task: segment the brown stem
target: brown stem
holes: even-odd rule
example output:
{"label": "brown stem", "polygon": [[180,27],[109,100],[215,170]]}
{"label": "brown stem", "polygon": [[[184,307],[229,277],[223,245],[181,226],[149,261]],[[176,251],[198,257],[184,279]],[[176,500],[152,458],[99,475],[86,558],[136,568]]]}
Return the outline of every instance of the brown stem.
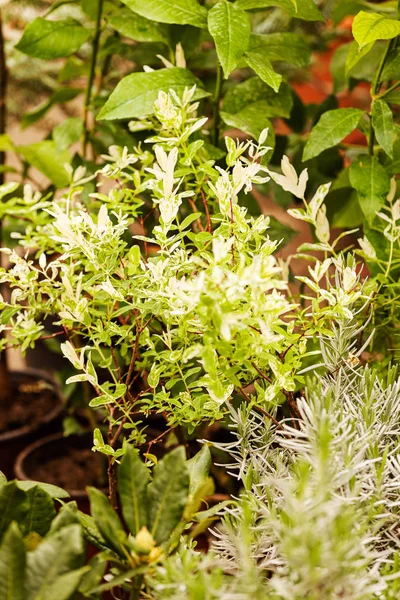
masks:
{"label": "brown stem", "polygon": [[[110,502],[112,506],[116,510],[118,510],[117,489],[117,482],[115,464],[114,460],[112,455],[108,455],[108,466],[107,473],[108,477],[109,497]],[[112,448],[115,443],[114,441],[113,430],[113,420],[115,407],[111,406],[109,410],[108,438],[108,443]]]}
{"label": "brown stem", "polygon": [[272,421],[278,428],[282,428],[282,425],[277,421],[273,415],[272,415],[267,411],[261,407],[257,405],[254,404],[253,403],[251,399],[242,387],[237,388],[239,389],[241,394],[248,403],[253,404],[254,411],[255,410]]}
{"label": "brown stem", "polygon": [[212,227],[210,215],[206,198],[202,189],[200,189],[201,197],[202,197],[202,201],[205,212],[207,224],[207,231],[212,234]]}

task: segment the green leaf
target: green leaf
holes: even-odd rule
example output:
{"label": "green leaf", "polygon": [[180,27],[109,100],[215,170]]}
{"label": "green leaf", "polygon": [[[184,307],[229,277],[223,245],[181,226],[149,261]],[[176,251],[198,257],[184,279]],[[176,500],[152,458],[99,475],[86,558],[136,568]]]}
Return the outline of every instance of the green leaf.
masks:
{"label": "green leaf", "polygon": [[23,523],[25,518],[28,513],[30,504],[27,494],[18,487],[16,481],[12,481],[5,484],[0,487],[0,539],[8,528],[11,522]]}
{"label": "green leaf", "polygon": [[348,51],[346,59],[345,68],[345,72],[346,76],[348,76],[352,68],[356,66],[359,61],[367,54],[372,50],[373,43],[367,45],[362,48],[360,48],[356,42],[352,42],[348,47]]}
{"label": "green leaf", "polygon": [[92,487],[87,487],[90,503],[91,513],[101,534],[113,550],[122,555],[124,555],[120,541],[125,535],[124,529],[120,520],[117,514],[112,507],[107,497],[100,491]]}
{"label": "green leaf", "polygon": [[289,226],[282,223],[273,217],[271,216],[269,217],[270,221],[269,226],[267,232],[270,239],[274,241],[280,242],[284,245],[289,243],[293,237],[297,235],[298,232],[294,230]]}
{"label": "green leaf", "polygon": [[41,17],[37,17],[32,22],[27,25],[21,38],[16,47],[20,51],[33,57],[49,60],[69,56],[79,49],[89,36],[90,32],[86,29],[76,20],[69,18],[64,20],[54,21],[47,20]]}
{"label": "green leaf", "polygon": [[356,128],[363,112],[362,110],[351,108],[340,108],[342,109],[330,110],[323,114],[317,124],[312,130],[303,152],[303,161],[306,161],[318,155],[325,150],[336,145]]}
{"label": "green leaf", "polygon": [[70,117],[58,124],[53,130],[52,136],[58,150],[63,151],[70,147],[74,143],[78,141],[81,137],[83,132],[83,119],[80,117]]}
{"label": "green leaf", "polygon": [[354,19],[352,29],[353,35],[361,49],[366,45],[377,40],[385,40],[392,39],[398,35],[400,35],[400,22],[383,15],[379,14],[368,13],[364,11],[360,11]]}
{"label": "green leaf", "polygon": [[268,107],[267,103],[262,101],[251,104],[237,113],[233,114],[221,111],[221,118],[229,127],[233,127],[239,129],[248,135],[256,139],[257,140],[264,128],[269,128],[268,138],[265,143],[265,145],[274,147],[275,143],[275,138],[272,124],[268,117]]}
{"label": "green leaf", "polygon": [[388,156],[393,157],[393,146],[396,132],[391,109],[385,101],[377,99],[373,102],[372,109],[372,123],[376,138],[378,142]]}
{"label": "green leaf", "polygon": [[27,127],[32,125],[44,116],[53,105],[65,103],[73,99],[83,92],[83,90],[78,88],[73,88],[63,87],[52,94],[48,100],[23,115],[21,122],[23,128]]}
{"label": "green leaf", "polygon": [[0,547],[0,600],[26,600],[25,587],[26,552],[22,535],[16,523],[12,523],[9,527],[4,535],[2,543]]}
{"label": "green leaf", "polygon": [[135,536],[143,526],[147,526],[147,515],[148,507],[147,488],[150,478],[149,471],[142,461],[137,451],[128,445],[119,467],[118,472],[118,490],[122,507],[122,513],[125,521],[131,533]]}
{"label": "green leaf", "polygon": [[282,75],[275,72],[269,60],[261,53],[253,51],[254,52],[247,52],[245,55],[245,60],[249,67],[253,69],[258,76],[266,83],[276,92],[278,92],[280,85],[282,81]]}
{"label": "green leaf", "polygon": [[305,20],[314,21],[324,20],[324,17],[317,7],[313,0],[301,0],[297,3],[290,0],[237,0],[236,5],[245,10],[260,10],[265,8],[274,7],[280,8],[286,12],[292,17],[293,17]]}
{"label": "green leaf", "polygon": [[[81,528],[78,524],[73,524],[63,528],[44,539],[34,551],[29,552],[28,557],[26,584],[27,595],[24,600],[68,600],[74,590],[65,578],[67,575],[71,575],[71,571],[81,568],[84,558],[84,546],[82,537]],[[75,586],[79,585],[80,577]],[[65,583],[64,588],[59,582]]]}
{"label": "green leaf", "polygon": [[168,540],[172,532],[182,519],[188,496],[190,480],[183,447],[178,447],[163,458],[154,468],[154,476],[153,480],[148,487],[149,507],[149,523],[152,535],[158,544],[162,544]]}
{"label": "green leaf", "polygon": [[181,24],[186,24],[201,28],[205,28],[207,24],[207,10],[195,0],[174,0],[172,3],[171,0],[148,0],[146,3],[141,0],[122,0],[124,4],[134,12],[148,19],[162,23]]}
{"label": "green leaf", "polygon": [[120,10],[108,20],[109,24],[122,35],[133,40],[140,42],[162,42],[169,45],[168,32],[165,26],[148,19],[127,9]]}
{"label": "green leaf", "polygon": [[271,61],[282,61],[300,67],[305,67],[309,64],[311,53],[310,47],[304,39],[304,36],[292,33],[272,33],[267,35],[257,34],[250,35],[249,51],[255,51]]}
{"label": "green leaf", "polygon": [[385,62],[384,68],[382,74],[382,81],[386,81],[391,79],[398,80],[400,72],[400,49],[396,48],[389,53]]}
{"label": "green leaf", "polygon": [[293,97],[289,86],[283,81],[277,94],[267,84],[257,77],[253,77],[229,89],[225,96],[223,107],[225,112],[234,114],[248,108],[252,104],[257,104],[259,111],[264,111],[264,116],[268,118],[278,117],[289,118],[293,104]]}
{"label": "green leaf", "polygon": [[58,150],[54,141],[46,140],[41,142],[37,142],[26,146],[19,146],[18,151],[26,160],[29,164],[37,169],[42,173],[59,188],[67,187],[69,180],[69,175],[63,164],[71,162],[71,158],[68,152]]}
{"label": "green leaf", "polygon": [[203,445],[202,449],[192,458],[186,462],[189,474],[190,481],[189,492],[190,496],[194,496],[198,490],[202,487],[209,477],[209,473],[211,466],[211,455],[209,447],[207,445]]}
{"label": "green leaf", "polygon": [[39,534],[42,538],[49,531],[51,523],[56,514],[53,500],[49,494],[37,485],[30,487],[26,493],[29,500],[29,509],[23,521],[20,526],[22,531],[25,536],[32,532]]}
{"label": "green leaf", "polygon": [[248,15],[234,4],[225,0],[221,0],[208,12],[208,25],[209,31],[214,40],[218,57],[223,69],[225,78],[228,78],[231,72],[236,68],[239,61],[248,47],[251,29],[250,22]]}
{"label": "green leaf", "polygon": [[390,179],[384,167],[381,165],[376,157],[362,156],[350,165],[349,176],[350,182],[353,188],[357,190],[360,206],[368,222],[371,223],[375,216],[377,211],[379,211],[384,204],[390,189]]}
{"label": "green leaf", "polygon": [[122,79],[110,96],[97,118],[107,120],[137,118],[152,114],[154,110],[154,103],[157,99],[159,91],[167,92],[172,88],[180,97],[186,88],[190,88],[194,85],[198,86],[195,93],[194,99],[199,99],[210,95],[204,89],[200,81],[189,71],[182,68],[174,67],[146,73],[133,73]]}
{"label": "green leaf", "polygon": [[400,104],[400,89],[395,89],[388,93],[385,97],[386,102],[396,104]]}

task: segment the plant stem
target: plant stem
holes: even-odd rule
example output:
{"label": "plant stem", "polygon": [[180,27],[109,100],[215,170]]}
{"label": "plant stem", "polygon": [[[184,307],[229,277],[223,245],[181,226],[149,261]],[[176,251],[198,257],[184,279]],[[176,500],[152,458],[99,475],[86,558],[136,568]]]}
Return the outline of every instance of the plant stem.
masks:
{"label": "plant stem", "polygon": [[82,154],[85,159],[89,132],[89,126],[88,119],[91,108],[92,94],[95,75],[101,30],[101,22],[104,0],[98,0],[97,15],[96,19],[95,34],[93,40],[91,61],[85,99],[83,119],[84,121],[84,130],[82,142]]}
{"label": "plant stem", "polygon": [[214,95],[214,113],[213,136],[213,144],[218,147],[219,138],[220,116],[220,103],[222,88],[222,68],[219,64],[217,68],[216,81],[216,85]]}
{"label": "plant stem", "polygon": [[372,115],[373,105],[376,98],[379,92],[383,80],[381,80],[383,72],[389,53],[392,48],[396,43],[396,38],[393,40],[389,40],[386,46],[385,52],[382,57],[371,86],[371,96],[372,100],[371,109],[371,118],[369,140],[368,147],[370,156],[373,156],[374,151],[374,147],[375,135],[372,122]]}

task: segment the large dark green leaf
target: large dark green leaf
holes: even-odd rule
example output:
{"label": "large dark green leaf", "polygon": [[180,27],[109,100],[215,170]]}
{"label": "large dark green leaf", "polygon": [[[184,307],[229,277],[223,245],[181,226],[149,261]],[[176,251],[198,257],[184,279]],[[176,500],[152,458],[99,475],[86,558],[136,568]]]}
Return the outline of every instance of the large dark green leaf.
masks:
{"label": "large dark green leaf", "polygon": [[336,145],[354,130],[357,126],[363,112],[362,110],[353,108],[340,108],[342,109],[330,110],[323,114],[311,133],[304,149],[303,156],[303,161],[306,161],[318,155],[325,150]]}
{"label": "large dark green leaf", "polygon": [[148,0],[145,2],[142,0],[122,0],[126,6],[136,13],[148,19],[163,23],[186,24],[202,28],[206,27],[207,21],[207,10],[195,0],[159,0]]}
{"label": "large dark green leaf", "polygon": [[36,486],[40,488],[48,494],[51,498],[56,499],[62,499],[69,498],[70,494],[65,490],[55,485],[46,483],[28,480],[22,480],[17,482],[18,487],[23,490],[27,491]]}
{"label": "large dark green leaf", "polygon": [[55,516],[54,502],[49,494],[38,486],[34,485],[33,487],[30,487],[26,493],[29,500],[29,510],[25,517],[23,522],[20,526],[24,535],[28,535],[30,532],[34,532],[43,537],[49,531],[52,520]]}
{"label": "large dark green leaf", "polygon": [[209,31],[214,40],[218,57],[223,69],[225,78],[236,68],[239,61],[248,48],[251,29],[248,15],[234,4],[225,0],[221,0],[208,12],[208,25]]}
{"label": "large dark green leaf", "polygon": [[19,146],[18,151],[26,160],[29,164],[37,169],[47,177],[59,188],[66,187],[69,181],[68,173],[64,165],[71,162],[71,158],[68,152],[58,150],[54,142],[55,141],[46,140],[34,143],[26,146]]}
{"label": "large dark green leaf", "polygon": [[223,107],[224,112],[235,114],[247,108],[252,104],[263,103],[259,105],[265,112],[265,117],[269,118],[278,116],[288,118],[290,115],[293,104],[293,97],[289,86],[283,82],[280,87],[279,92],[275,93],[270,86],[257,77],[253,77],[234,87],[229,89],[225,96]]}
{"label": "large dark green leaf", "polygon": [[268,117],[268,105],[264,102],[261,101],[256,103],[251,104],[237,113],[233,114],[222,111],[221,116],[222,120],[229,126],[240,130],[253,138],[258,139],[261,133],[265,128],[269,129],[267,141],[265,141],[265,145],[273,148],[275,145],[275,139],[274,130],[271,122]]}
{"label": "large dark green leaf", "polygon": [[259,10],[271,7],[277,7],[282,9],[291,16],[305,20],[313,21],[324,20],[323,16],[315,4],[314,0],[302,0],[298,1],[288,0],[237,0],[236,4],[244,10]]}
{"label": "large dark green leaf", "polygon": [[304,67],[308,65],[311,54],[310,48],[304,38],[305,37],[292,33],[272,33],[267,35],[257,34],[250,35],[249,51],[255,51],[271,61],[281,61],[289,63],[299,67]]}
{"label": "large dark green leaf", "polygon": [[37,16],[25,29],[22,37],[16,46],[17,49],[24,53],[34,57],[48,60],[69,56],[79,49],[88,38],[90,34],[78,21],[70,18],[63,20],[51,21]]}
{"label": "large dark green leaf", "polygon": [[101,534],[113,550],[123,555],[123,553],[120,541],[125,535],[124,529],[120,520],[117,514],[111,506],[107,496],[97,489],[92,487],[87,488],[90,501],[91,514]]}
{"label": "large dark green leaf", "polygon": [[[28,557],[26,584],[27,593],[24,600],[68,600],[78,585],[84,572],[81,568],[84,560],[84,545],[80,525],[73,524],[63,528],[44,539],[34,551],[29,552]],[[80,575],[77,576],[76,569]]]}
{"label": "large dark green leaf", "polygon": [[137,534],[143,526],[147,526],[147,515],[148,507],[147,486],[149,482],[150,476],[148,469],[143,463],[137,451],[129,446],[121,461],[118,471],[118,489],[122,507],[122,511],[124,519],[130,531],[133,535]]}
{"label": "large dark green leaf", "polygon": [[5,484],[0,487],[0,539],[11,523],[14,520],[18,523],[22,523],[28,513],[30,504],[27,494],[18,487],[16,481],[12,481]]}
{"label": "large dark green leaf", "polygon": [[109,24],[122,35],[139,42],[162,42],[168,44],[168,32],[165,25],[164,26],[156,22],[146,18],[128,9],[123,9],[119,11],[109,19]]}
{"label": "large dark green leaf", "polygon": [[185,458],[185,452],[183,447],[179,447],[165,456],[154,468],[154,476],[153,480],[148,487],[149,505],[149,524],[151,533],[158,544],[166,542],[177,525],[181,521],[188,498],[190,480]]}
{"label": "large dark green leaf", "polygon": [[282,81],[282,75],[275,72],[270,61],[261,53],[254,51],[245,53],[245,59],[248,66],[254,70],[256,74],[276,92],[278,92],[280,85]]}
{"label": "large dark green leaf", "polygon": [[393,115],[391,110],[387,103],[383,100],[378,100],[373,101],[372,110],[372,123],[376,138],[376,139],[386,153],[391,157],[393,156],[393,146],[396,132],[393,120]]}
{"label": "large dark green leaf", "polygon": [[22,535],[16,523],[12,523],[5,533],[0,548],[0,600],[26,600],[25,589],[25,577],[26,553]]}
{"label": "large dark green leaf", "polygon": [[360,206],[368,222],[371,223],[375,216],[377,211],[379,211],[384,204],[390,189],[390,179],[384,167],[381,165],[376,157],[367,156],[363,156],[353,162],[350,168],[349,175],[350,182],[353,188],[357,190]]}
{"label": "large dark green leaf", "polygon": [[178,95],[182,95],[185,89],[198,85],[194,98],[198,99],[209,95],[204,89],[200,81],[188,70],[182,68],[174,67],[146,73],[132,73],[121,80],[100,112],[97,118],[107,120],[137,118],[151,114],[154,109],[154,103],[157,99],[159,91],[167,92],[172,88]]}
{"label": "large dark green leaf", "polygon": [[386,40],[394,38],[398,35],[400,35],[400,21],[393,19],[381,14],[368,13],[364,11],[360,11],[354,19],[352,29],[353,35],[358,44],[361,48],[368,44],[377,40]]}

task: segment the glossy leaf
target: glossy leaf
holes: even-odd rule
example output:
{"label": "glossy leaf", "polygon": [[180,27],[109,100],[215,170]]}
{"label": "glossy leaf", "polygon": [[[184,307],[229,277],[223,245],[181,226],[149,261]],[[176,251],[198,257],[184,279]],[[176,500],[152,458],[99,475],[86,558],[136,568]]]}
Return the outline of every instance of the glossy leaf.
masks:
{"label": "glossy leaf", "polygon": [[197,99],[210,95],[204,89],[200,81],[189,71],[183,68],[173,67],[174,68],[164,69],[147,73],[134,73],[123,78],[112,93],[97,118],[107,120],[136,118],[148,115],[152,113],[154,104],[161,90],[168,92],[171,88],[179,95],[183,94],[185,88],[190,87],[196,84],[198,86],[194,98]]}
{"label": "glossy leaf", "polygon": [[120,520],[117,514],[112,507],[107,497],[100,491],[92,487],[87,487],[90,503],[91,513],[101,534],[108,543],[112,549],[118,553],[122,553],[120,540],[124,533],[124,529]]}
{"label": "glossy leaf", "polygon": [[69,498],[70,494],[65,490],[57,486],[50,484],[29,480],[21,480],[16,483],[21,490],[27,491],[36,486],[40,488],[49,495],[52,499],[62,499]]}
{"label": "glossy leaf", "polygon": [[168,44],[168,32],[165,26],[162,25],[139,14],[135,13],[128,9],[119,10],[107,20],[111,26],[122,35],[133,40],[140,42],[162,42]]}
{"label": "glossy leaf", "polygon": [[183,447],[179,447],[169,453],[154,467],[153,476],[153,480],[148,487],[149,507],[149,528],[158,545],[167,541],[175,528],[181,521],[188,498],[190,479],[185,457],[185,452]]}
{"label": "glossy leaf", "polygon": [[25,146],[19,146],[18,151],[26,160],[29,164],[37,169],[42,173],[59,188],[66,187],[69,181],[68,173],[64,165],[71,162],[71,158],[68,152],[58,150],[54,142],[49,140],[38,142]]}
{"label": "glossy leaf", "polygon": [[5,484],[0,487],[0,539],[8,528],[11,522],[15,521],[22,524],[28,512],[30,503],[27,494],[18,487],[16,481],[12,481]]}
{"label": "glossy leaf", "polygon": [[51,523],[56,514],[53,500],[49,494],[37,485],[30,487],[26,493],[29,500],[29,509],[23,521],[20,526],[24,535],[34,532],[43,537],[49,531]]}
{"label": "glossy leaf", "polygon": [[244,10],[260,10],[271,7],[276,7],[280,8],[293,17],[305,20],[314,21],[324,20],[323,16],[315,4],[314,0],[302,0],[295,2],[292,0],[237,0],[236,4]]}
{"label": "glossy leaf", "polygon": [[264,111],[264,116],[268,118],[280,116],[278,117],[289,118],[293,104],[293,97],[289,86],[283,82],[280,87],[279,92],[275,93],[267,84],[257,77],[253,77],[229,89],[226,94],[223,105],[223,111],[230,113],[237,113],[244,109],[253,112],[249,105],[256,104],[259,106],[258,112]]}
{"label": "glossy leaf", "polygon": [[142,0],[122,0],[124,4],[134,12],[146,18],[162,23],[181,24],[187,24],[202,28],[206,27],[207,21],[207,10],[195,0],[175,0],[172,2],[169,0],[149,0],[145,2]]}
{"label": "glossy leaf", "polygon": [[269,60],[262,55],[264,54],[254,51],[252,52],[247,52],[245,55],[245,60],[249,67],[253,69],[258,76],[266,83],[276,92],[278,92],[280,85],[282,81],[282,75],[275,72]]}
{"label": "glossy leaf", "polygon": [[25,579],[26,551],[22,535],[16,523],[12,523],[5,533],[0,548],[0,600],[26,600],[25,589]]}
{"label": "glossy leaf", "polygon": [[393,120],[393,115],[391,110],[387,103],[383,100],[377,100],[373,101],[372,112],[372,123],[376,139],[388,156],[393,157],[393,146],[396,132]]}
{"label": "glossy leaf", "polygon": [[251,27],[248,15],[234,4],[225,0],[221,0],[209,11],[208,18],[208,25],[209,31],[215,42],[217,54],[223,70],[225,78],[228,78],[231,72],[236,68],[239,61],[248,47]]}
{"label": "glossy leaf", "polygon": [[250,35],[249,51],[254,51],[271,61],[282,61],[300,67],[304,67],[309,64],[311,53],[310,48],[304,38],[305,37],[294,33],[272,33],[267,35],[257,34]]}
{"label": "glossy leaf", "polygon": [[354,130],[357,126],[363,112],[362,110],[351,108],[343,108],[329,111],[322,115],[318,123],[312,130],[303,152],[303,161],[306,161],[318,155],[325,150],[336,145]]}
{"label": "glossy leaf", "polygon": [[274,146],[274,132],[272,124],[268,116],[268,104],[262,101],[260,101],[249,105],[238,112],[233,114],[221,111],[221,117],[227,126],[239,129],[248,135],[256,139],[257,139],[261,133],[265,128],[269,128],[269,135],[265,145]]}
{"label": "glossy leaf", "polygon": [[122,513],[125,521],[131,533],[135,535],[139,532],[142,527],[147,526],[147,517],[148,505],[147,488],[150,478],[149,470],[143,463],[137,451],[131,447],[127,447],[118,470],[118,490],[122,507]]}
{"label": "glossy leaf", "polygon": [[24,53],[34,57],[49,60],[69,56],[79,49],[89,36],[90,32],[86,29],[77,21],[70,18],[63,20],[53,21],[47,20],[41,17],[38,17],[26,26],[22,37],[16,46],[17,49]]}
{"label": "glossy leaf", "polygon": [[377,40],[385,40],[392,39],[398,35],[400,35],[400,21],[395,20],[381,14],[368,13],[364,11],[360,11],[354,19],[352,29],[353,35],[361,49],[366,45]]}
{"label": "glossy leaf", "polygon": [[379,211],[384,204],[390,188],[390,179],[384,167],[381,165],[376,157],[364,156],[352,163],[349,172],[349,177],[352,187],[357,190],[360,206],[368,222],[371,223],[375,216],[377,211]]}

